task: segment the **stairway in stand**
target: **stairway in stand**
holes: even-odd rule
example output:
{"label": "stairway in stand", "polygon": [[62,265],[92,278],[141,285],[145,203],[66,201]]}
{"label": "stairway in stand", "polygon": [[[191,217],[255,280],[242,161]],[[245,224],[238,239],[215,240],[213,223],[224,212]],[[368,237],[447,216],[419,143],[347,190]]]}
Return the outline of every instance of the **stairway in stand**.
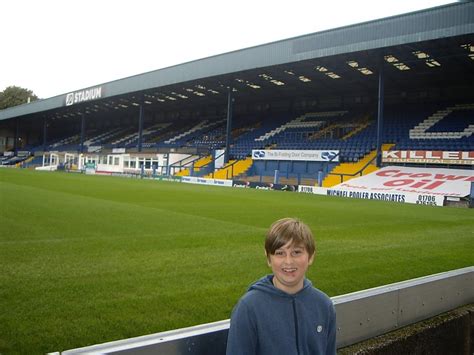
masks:
{"label": "stairway in stand", "polygon": [[[357,162],[353,163],[342,163],[335,167],[331,172],[333,174],[355,174],[359,172],[368,162],[375,158],[376,154],[376,150],[373,150]],[[343,182],[340,175],[327,175],[323,182],[323,187],[331,187],[341,183],[360,176],[359,174],[352,176],[343,176]],[[363,170],[362,175],[366,175],[379,169],[375,165],[375,161],[371,164],[370,164]],[[389,150],[394,144],[382,144],[382,150]]]}
{"label": "stairway in stand", "polygon": [[236,176],[245,173],[249,169],[253,162],[252,158],[249,157],[244,159],[236,161],[237,160],[231,160],[222,168],[214,172],[213,176],[210,174],[205,176],[205,178],[226,179],[231,179]]}

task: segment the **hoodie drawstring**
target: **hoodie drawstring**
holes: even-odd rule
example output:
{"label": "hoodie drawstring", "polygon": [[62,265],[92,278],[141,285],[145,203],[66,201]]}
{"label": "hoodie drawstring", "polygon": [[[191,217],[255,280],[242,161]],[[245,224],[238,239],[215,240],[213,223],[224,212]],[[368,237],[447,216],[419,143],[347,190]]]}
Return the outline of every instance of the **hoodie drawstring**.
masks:
{"label": "hoodie drawstring", "polygon": [[300,353],[299,349],[298,332],[298,321],[296,309],[296,301],[294,297],[292,300],[293,311],[294,315],[295,333],[295,337],[297,354],[299,355]]}

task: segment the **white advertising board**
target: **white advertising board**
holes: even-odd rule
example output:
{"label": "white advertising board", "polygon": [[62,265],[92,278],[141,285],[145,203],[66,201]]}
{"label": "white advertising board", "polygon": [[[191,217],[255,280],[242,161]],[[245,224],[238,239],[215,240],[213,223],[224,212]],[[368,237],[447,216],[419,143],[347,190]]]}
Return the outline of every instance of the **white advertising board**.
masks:
{"label": "white advertising board", "polygon": [[228,187],[232,187],[232,180],[218,179],[210,179],[198,177],[197,177],[186,176],[181,178],[181,182],[186,183],[197,184],[206,185],[223,186]]}
{"label": "white advertising board", "polygon": [[252,160],[277,160],[300,161],[326,161],[339,162],[339,150],[252,150]]}

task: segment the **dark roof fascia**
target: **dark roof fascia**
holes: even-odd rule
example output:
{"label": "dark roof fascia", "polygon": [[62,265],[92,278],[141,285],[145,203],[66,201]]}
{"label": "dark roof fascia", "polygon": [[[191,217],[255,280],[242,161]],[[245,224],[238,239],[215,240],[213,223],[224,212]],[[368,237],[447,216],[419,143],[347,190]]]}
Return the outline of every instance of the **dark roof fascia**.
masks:
{"label": "dark roof fascia", "polygon": [[[101,99],[176,84],[248,70],[301,61],[366,50],[371,50],[409,43],[413,43],[474,33],[474,2],[460,2],[419,11],[323,31],[234,51],[205,58],[97,85],[103,89]],[[51,110],[65,106],[67,93],[50,98],[0,111],[0,120]]]}

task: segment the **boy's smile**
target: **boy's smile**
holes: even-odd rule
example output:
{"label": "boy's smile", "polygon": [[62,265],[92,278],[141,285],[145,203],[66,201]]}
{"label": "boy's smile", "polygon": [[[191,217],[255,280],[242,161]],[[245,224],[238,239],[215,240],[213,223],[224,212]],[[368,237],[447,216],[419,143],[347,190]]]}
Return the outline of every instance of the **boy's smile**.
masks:
{"label": "boy's smile", "polygon": [[274,254],[267,255],[268,264],[271,268],[274,275],[273,282],[275,287],[287,293],[292,294],[296,293],[302,289],[306,271],[313,261],[314,255],[310,256],[305,248],[300,245],[295,245],[290,240],[287,244],[276,250]]}

